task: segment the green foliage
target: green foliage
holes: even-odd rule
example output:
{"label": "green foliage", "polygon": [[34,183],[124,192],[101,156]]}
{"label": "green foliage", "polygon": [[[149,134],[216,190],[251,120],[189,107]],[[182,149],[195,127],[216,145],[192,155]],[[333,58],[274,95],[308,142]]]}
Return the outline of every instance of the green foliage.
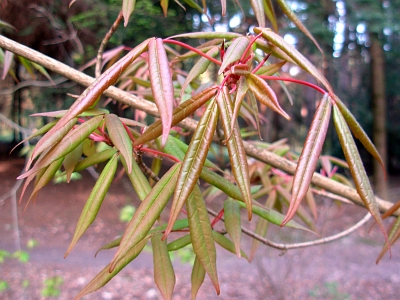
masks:
{"label": "green foliage", "polygon": [[126,205],[121,209],[120,213],[120,217],[119,218],[121,222],[129,222],[132,218],[136,210],[136,209],[134,206],[130,205]]}
{"label": "green foliage", "polygon": [[56,297],[60,296],[61,292],[60,288],[64,281],[62,277],[60,276],[53,276],[53,277],[45,279],[43,283],[44,287],[41,291],[42,296],[46,298],[49,297]]}
{"label": "green foliage", "polygon": [[0,280],[0,293],[4,292],[5,291],[9,288],[9,284],[5,281],[4,280]]}
{"label": "green foliage", "polygon": [[311,298],[320,299],[329,299],[333,300],[350,299],[350,295],[346,293],[341,293],[339,288],[339,284],[336,282],[326,282],[322,287],[318,285],[313,288],[313,289],[309,291],[309,295]]}

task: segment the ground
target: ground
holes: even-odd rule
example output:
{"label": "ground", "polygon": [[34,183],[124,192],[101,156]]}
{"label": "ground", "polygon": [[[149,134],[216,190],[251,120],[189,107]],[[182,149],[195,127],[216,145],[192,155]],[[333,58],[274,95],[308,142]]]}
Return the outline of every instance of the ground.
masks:
{"label": "ground", "polygon": [[[6,258],[5,262],[0,264],[0,281],[8,282],[8,288],[0,293],[0,299],[46,299],[44,293],[60,292],[58,299],[71,299],[102,269],[110,262],[115,250],[102,251],[94,258],[97,249],[121,234],[127,225],[119,221],[120,210],[127,204],[137,205],[138,201],[126,181],[121,180],[113,184],[104,202],[98,217],[67,258],[63,258],[72,236],[75,225],[94,181],[87,173],[84,179],[67,184],[49,185],[40,193],[38,199],[24,211],[26,199],[17,207],[18,231],[14,225],[15,217],[11,198],[0,200],[0,248],[12,252],[20,246],[29,253],[29,261],[24,264],[13,258]],[[372,221],[357,231],[350,236],[329,244],[289,251],[283,255],[280,251],[262,246],[251,264],[220,248],[217,249],[218,272],[222,295],[217,296],[210,281],[207,277],[196,299],[386,299],[397,299],[400,291],[400,248],[397,244],[392,250],[392,257],[387,256],[376,266],[375,261],[383,242],[382,235]],[[146,250],[104,288],[83,298],[85,299],[162,299],[153,281],[152,260],[151,252]],[[349,227],[363,217],[365,209],[349,205],[338,205],[327,199],[319,199],[320,216],[318,226],[322,235],[330,235]],[[190,279],[191,265],[176,258],[173,262],[177,279],[173,300],[190,299]],[[0,161],[0,196],[10,190],[23,166],[23,159]],[[268,237],[276,241],[298,242],[316,237],[291,230],[282,230],[274,225]],[[32,239],[39,244],[32,249],[27,249],[27,242]],[[250,240],[244,239],[242,248],[248,252]],[[62,278],[61,286],[56,286],[56,278]]]}

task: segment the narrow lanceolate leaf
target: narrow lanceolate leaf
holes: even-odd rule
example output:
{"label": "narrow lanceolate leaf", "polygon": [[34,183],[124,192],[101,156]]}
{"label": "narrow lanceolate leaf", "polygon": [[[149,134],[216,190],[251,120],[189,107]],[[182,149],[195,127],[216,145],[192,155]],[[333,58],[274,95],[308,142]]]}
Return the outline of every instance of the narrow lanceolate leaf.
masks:
{"label": "narrow lanceolate leaf", "polygon": [[121,161],[127,173],[129,179],[132,185],[140,200],[143,201],[148,195],[151,190],[151,187],[148,180],[144,174],[135,160],[132,160],[132,169],[130,173],[128,173],[128,167],[124,159],[125,158],[121,158]]}
{"label": "narrow lanceolate leaf", "polygon": [[103,120],[103,116],[97,116],[76,127],[76,128],[72,130],[56,145],[44,155],[42,159],[38,160],[33,168],[27,172],[18,177],[18,179],[25,178],[31,174],[35,173],[42,168],[47,166],[54,161],[64,156],[69,153],[73,150],[80,144],[100,125]]}
{"label": "narrow lanceolate leaf", "polygon": [[193,190],[199,178],[211,144],[218,121],[218,109],[215,99],[208,106],[204,114],[200,120],[195,131],[179,172],[177,184],[174,195],[167,228],[165,232],[165,236],[168,235],[184,204]]}
{"label": "narrow lanceolate leaf", "polygon": [[161,121],[163,126],[162,135],[162,145],[165,145],[171,127],[173,110],[174,96],[174,89],[170,69],[167,55],[163,43],[162,39],[152,39],[149,43],[148,49],[149,61],[149,72],[152,92],[161,117]]}
{"label": "narrow lanceolate leaf", "polygon": [[126,27],[129,21],[129,18],[132,13],[133,12],[135,8],[136,0],[123,0],[122,9],[122,11],[124,19],[124,27]]}
{"label": "narrow lanceolate leaf", "polygon": [[380,227],[388,244],[388,238],[381,217],[378,206],[360,156],[353,138],[345,120],[338,107],[334,104],[334,113],[333,118],[337,134],[347,162],[358,193],[366,207]]}
{"label": "narrow lanceolate leaf", "polygon": [[71,176],[77,164],[81,158],[83,149],[83,143],[81,143],[72,151],[66,155],[64,160],[63,163],[66,173],[67,177],[67,181],[69,184],[71,177]]}
{"label": "narrow lanceolate leaf", "polygon": [[79,172],[91,166],[105,162],[111,159],[111,157],[118,151],[114,148],[110,148],[100,152],[96,153],[93,155],[89,156],[77,163],[73,171],[74,172]]}
{"label": "narrow lanceolate leaf", "polygon": [[278,26],[276,17],[273,5],[271,0],[264,0],[264,8],[265,14],[270,22],[274,31],[277,32],[278,32]]}
{"label": "narrow lanceolate leaf", "polygon": [[[67,110],[60,110],[56,111],[53,111],[37,113],[32,114],[29,116],[40,117],[63,118],[62,117],[69,111]],[[110,112],[108,110],[100,108],[90,108],[80,114],[79,115],[79,116],[84,117],[88,117],[107,114]]]}
{"label": "narrow lanceolate leaf", "polygon": [[264,5],[263,1],[265,0],[250,0],[250,4],[253,10],[257,20],[259,26],[264,28],[265,26],[266,28],[266,22],[264,10]]}
{"label": "narrow lanceolate leaf", "polygon": [[191,239],[190,234],[187,234],[180,238],[179,238],[168,244],[168,251],[175,251],[185,247],[190,244],[191,244]]}
{"label": "narrow lanceolate leaf", "polygon": [[175,164],[161,179],[153,188],[137,209],[132,219],[129,223],[124,233],[120,246],[111,263],[110,268],[110,273],[112,271],[120,259],[124,257],[128,251],[145,237],[161,213],[171,196],[175,188],[179,167],[180,169],[180,164]]}
{"label": "narrow lanceolate leaf", "polygon": [[290,120],[289,116],[280,106],[277,98],[275,93],[269,85],[261,78],[254,74],[250,74],[247,76],[247,80],[249,88],[253,93],[258,100],[264,105],[270,108],[288,120]]}
{"label": "narrow lanceolate leaf", "polygon": [[293,181],[292,196],[290,202],[290,206],[285,219],[282,224],[283,225],[295,215],[297,209],[308,190],[324,143],[329,124],[332,106],[331,103],[331,99],[328,94],[325,94],[322,99],[316,111],[300,157],[297,166]]}
{"label": "narrow lanceolate leaf", "polygon": [[161,0],[160,2],[160,6],[161,6],[163,11],[164,17],[167,17],[168,8],[169,4],[169,0]]}
{"label": "narrow lanceolate leaf", "polygon": [[[181,98],[186,88],[193,80],[206,71],[209,66],[211,62],[210,60],[204,57],[201,57],[196,63],[190,71],[181,89]],[[219,51],[219,47],[212,47],[206,54],[211,57],[215,57],[218,53]]]}
{"label": "narrow lanceolate leaf", "polygon": [[110,265],[108,265],[89,282],[79,293],[74,299],[77,300],[82,298],[82,297],[99,289],[105,285],[126,266],[140,254],[145,246],[150,236],[146,236],[145,238],[136,245],[130,249],[122,259],[118,261],[112,272],[109,272]]}
{"label": "narrow lanceolate leaf", "polygon": [[335,95],[334,100],[342,115],[353,134],[363,145],[368,152],[380,163],[386,175],[386,172],[383,161],[377,149],[361,126],[358,122],[354,116],[350,111],[339,98]]}
{"label": "narrow lanceolate leaf", "polygon": [[188,200],[186,205],[189,223],[190,233],[194,252],[212,281],[216,290],[219,295],[220,291],[216,266],[216,250],[212,234],[212,230],[205,204],[201,194],[200,188],[196,186]]}
{"label": "narrow lanceolate leaf", "polygon": [[14,53],[9,51],[5,51],[4,56],[3,67],[3,71],[1,79],[4,80],[8,72],[10,71],[12,63],[14,59]]}
{"label": "narrow lanceolate leaf", "polygon": [[219,75],[222,74],[229,65],[239,60],[242,56],[246,50],[251,40],[247,37],[239,37],[234,40],[228,48],[225,53],[224,56],[221,66],[218,72]]}
{"label": "narrow lanceolate leaf", "polygon": [[122,239],[122,237],[118,237],[120,238],[117,238],[110,242],[104,245],[96,251],[95,256],[96,257],[99,252],[103,250],[106,250],[114,248],[119,246]]}
{"label": "narrow lanceolate leaf", "polygon": [[170,39],[180,38],[184,38],[205,39],[214,39],[219,38],[226,39],[230,40],[235,38],[242,37],[242,35],[237,33],[229,32],[194,32],[190,33],[187,33],[171,36]]}
{"label": "narrow lanceolate leaf", "polygon": [[[213,86],[197,94],[191,98],[187,100],[181,104],[173,110],[172,124],[170,125],[174,126],[195,112],[198,108],[202,106],[208,101],[214,97],[217,90],[217,86]],[[155,139],[162,135],[162,124],[160,120],[159,120],[154,123],[146,130],[142,136],[135,140],[133,146],[141,145],[147,142]]]}
{"label": "narrow lanceolate leaf", "polygon": [[397,217],[397,218],[392,227],[389,234],[388,240],[383,247],[376,261],[376,264],[378,264],[381,259],[393,244],[399,239],[400,235],[400,217]]}
{"label": "narrow lanceolate leaf", "polygon": [[248,210],[248,219],[251,220],[252,212],[252,201],[250,189],[250,178],[248,168],[247,157],[244,148],[238,124],[236,123],[232,132],[231,127],[232,105],[227,87],[224,87],[217,97],[217,103],[220,111],[221,119],[225,137],[230,137],[226,142],[229,154],[233,174],[242,194]]}
{"label": "narrow lanceolate leaf", "polygon": [[107,164],[100,175],[84,207],[79,219],[76,227],[75,232],[70,245],[64,257],[68,255],[73,248],[76,243],[83,234],[92,223],[95,219],[103,201],[106,195],[114,177],[117,168],[118,162],[118,155],[114,153],[114,155]]}
{"label": "narrow lanceolate leaf", "polygon": [[231,123],[231,132],[233,128],[236,121],[238,117],[242,102],[247,94],[249,88],[247,82],[246,78],[245,76],[241,76],[238,83],[236,95],[234,103],[234,109],[232,118]]}
{"label": "narrow lanceolate leaf", "polygon": [[[237,252],[235,244],[225,236],[213,230],[212,232],[214,241],[223,248],[228,251],[234,254],[237,254]],[[248,258],[245,252],[241,250],[240,251],[240,257],[242,257],[248,260]]]}
{"label": "narrow lanceolate leaf", "polygon": [[332,89],[329,83],[326,79],[312,63],[296,49],[277,34],[271,30],[266,28],[254,28],[254,32],[258,35],[262,31],[262,36],[269,41],[279,48],[284,52],[300,67],[315,77],[319,81],[323,84],[324,87],[328,90],[330,94],[334,94]]}
{"label": "narrow lanceolate leaf", "polygon": [[241,257],[241,236],[242,232],[241,229],[241,225],[240,206],[237,200],[234,200],[229,198],[224,202],[224,206],[225,226],[227,231],[235,246],[235,251],[239,258]]}
{"label": "narrow lanceolate leaf", "polygon": [[195,300],[197,295],[198,291],[203,283],[205,278],[205,274],[206,274],[205,270],[197,256],[196,256],[192,270],[191,277],[191,300]]}
{"label": "narrow lanceolate leaf", "polygon": [[259,68],[255,74],[258,75],[262,75],[271,76],[278,72],[286,62],[287,61],[283,61],[281,62],[272,64],[267,66],[263,66]]}
{"label": "narrow lanceolate leaf", "polygon": [[[38,142],[37,147],[38,147],[61,128],[62,128],[72,119],[76,117],[96,103],[96,102],[105,90],[116,82],[122,72],[131,65],[131,63],[139,57],[142,53],[146,51],[150,39],[143,42],[132,50],[111,67],[106,71],[88,87],[74,103],[67,112],[52,129],[47,132],[45,136]],[[33,157],[37,156],[35,151]]]}
{"label": "narrow lanceolate leaf", "polygon": [[151,237],[153,252],[154,278],[155,282],[161,294],[165,300],[172,299],[172,296],[175,284],[175,275],[168,251],[167,244],[166,240],[161,240],[163,234],[159,233],[155,234]]}
{"label": "narrow lanceolate leaf", "polygon": [[118,149],[125,160],[128,168],[128,173],[130,173],[132,169],[132,142],[130,138],[118,116],[114,114],[106,114],[105,117],[105,121],[110,138],[114,146]]}
{"label": "narrow lanceolate leaf", "polygon": [[278,3],[285,15],[295,24],[297,28],[303,32],[315,45],[321,53],[323,55],[323,51],[318,43],[312,35],[308,30],[303,24],[290,7],[285,0],[277,0]]}

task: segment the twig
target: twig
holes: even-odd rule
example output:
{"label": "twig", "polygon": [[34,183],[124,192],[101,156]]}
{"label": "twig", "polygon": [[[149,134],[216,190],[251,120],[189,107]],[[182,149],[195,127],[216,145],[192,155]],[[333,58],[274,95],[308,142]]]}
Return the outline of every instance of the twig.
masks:
{"label": "twig", "polygon": [[51,87],[62,83],[67,81],[68,79],[61,77],[63,78],[58,78],[52,81],[46,81],[28,80],[21,82],[13,87],[13,88],[4,89],[0,90],[0,95],[12,94],[13,93],[22,88],[30,86],[43,87]]}
{"label": "twig", "polygon": [[[60,62],[29,48],[13,41],[0,35],[0,47],[15,53],[41,65],[86,87],[91,85],[95,79]],[[260,161],[282,170],[290,174],[294,174],[296,169],[296,164],[290,161],[264,149],[257,148],[255,145],[249,142],[244,142],[244,146],[246,154]],[[138,97],[112,86],[110,86],[103,94],[117,100],[122,103],[154,116],[159,117],[160,115],[155,104],[142,98]],[[314,173],[312,180],[313,184],[335,194],[339,195],[350,200],[355,204],[366,207],[355,189],[351,188],[317,173]],[[187,118],[180,123],[179,126],[188,130],[194,131],[197,126],[197,121]],[[378,205],[381,212],[384,212],[392,206],[391,202],[375,197]],[[393,214],[400,217],[400,208]]]}
{"label": "twig", "polygon": [[100,76],[101,74],[101,67],[103,59],[103,54],[106,46],[113,34],[117,29],[123,17],[122,11],[121,11],[114,22],[102,41],[98,50],[97,56],[97,60],[95,68],[95,74],[96,78]]}

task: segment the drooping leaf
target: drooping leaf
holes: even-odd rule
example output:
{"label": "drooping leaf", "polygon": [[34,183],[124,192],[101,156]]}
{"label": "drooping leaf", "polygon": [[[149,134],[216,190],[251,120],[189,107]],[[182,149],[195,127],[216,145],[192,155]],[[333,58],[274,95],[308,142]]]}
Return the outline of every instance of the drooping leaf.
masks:
{"label": "drooping leaf", "polygon": [[151,239],[153,251],[154,280],[161,294],[165,300],[172,299],[172,296],[175,284],[175,275],[168,251],[167,244],[166,240],[161,240],[162,236],[161,232],[156,234],[152,235]]}
{"label": "drooping leaf", "polygon": [[105,117],[105,121],[110,138],[114,146],[119,150],[121,154],[124,158],[127,165],[127,171],[129,174],[132,170],[132,142],[130,138],[118,116],[111,114],[106,114]]}
{"label": "drooping leaf", "polygon": [[229,198],[224,201],[224,206],[225,226],[227,231],[235,246],[236,253],[240,259],[241,255],[241,225],[240,206],[237,200]]}
{"label": "drooping leaf", "polygon": [[265,0],[263,1],[265,14],[270,22],[274,31],[277,32],[278,32],[278,25],[274,9],[273,5],[271,0]]}
{"label": "drooping leaf", "polygon": [[217,97],[217,102],[221,117],[221,119],[225,137],[231,137],[226,141],[233,174],[245,201],[248,211],[248,219],[251,220],[252,212],[251,205],[252,207],[252,201],[250,189],[250,179],[248,169],[247,157],[244,149],[243,142],[240,134],[240,130],[237,123],[235,125],[231,133],[231,125],[232,121],[231,118],[233,111],[229,93],[226,85]]}
{"label": "drooping leaf", "polygon": [[281,61],[281,62],[268,65],[269,66],[265,66],[265,65],[259,68],[255,74],[258,75],[262,75],[271,76],[278,72],[286,62],[287,61]]}
{"label": "drooping leaf", "polygon": [[27,72],[31,77],[32,79],[36,79],[35,73],[32,66],[32,62],[24,57],[22,56],[17,56],[18,59]]}
{"label": "drooping leaf", "polygon": [[316,202],[314,196],[314,195],[311,188],[309,188],[305,196],[305,199],[307,204],[309,208],[310,209],[315,221],[319,220],[318,219],[318,212]]}
{"label": "drooping leaf", "polygon": [[111,158],[118,151],[114,148],[110,148],[105,150],[104,150],[88,157],[78,162],[74,168],[73,172],[79,172],[91,166],[99,164],[110,160]]}
{"label": "drooping leaf", "polygon": [[290,202],[290,206],[285,219],[282,224],[283,225],[293,217],[297,209],[308,190],[324,143],[329,124],[332,106],[330,96],[325,93],[316,111],[308,134],[301,154],[298,161],[296,171],[294,175],[293,181],[292,196]]}
{"label": "drooping leaf", "polygon": [[218,39],[216,38],[226,39],[230,40],[235,38],[242,37],[242,35],[238,33],[228,32],[193,32],[191,33],[187,33],[175,35],[170,37],[170,39],[180,38],[184,38],[205,39]]}
{"label": "drooping leaf", "polygon": [[250,4],[253,10],[257,20],[259,26],[264,28],[265,26],[266,28],[266,22],[264,10],[264,5],[263,1],[265,0],[250,0]]}
{"label": "drooping leaf", "polygon": [[312,35],[292,10],[285,0],[277,0],[278,3],[285,15],[295,24],[297,28],[303,32],[315,45],[317,47],[321,54],[323,54],[323,50],[322,49],[318,43]]}
{"label": "drooping leaf", "polygon": [[[245,76],[241,76],[238,83],[236,95],[234,103],[234,109],[231,122],[231,132],[238,117],[242,102],[247,94],[249,88],[247,82],[246,78]],[[225,137],[228,138],[230,137]]]}
{"label": "drooping leaf", "polygon": [[179,172],[177,184],[174,194],[167,228],[165,232],[165,236],[168,235],[184,204],[193,190],[198,180],[209,150],[217,124],[218,118],[218,109],[215,99],[208,106],[197,126],[186,154]]}
{"label": "drooping leaf", "polygon": [[104,168],[97,181],[85,205],[79,218],[72,240],[68,249],[64,256],[64,258],[68,255],[75,245],[78,240],[92,223],[95,219],[115,175],[118,163],[118,155],[114,153],[114,155],[107,164]]}
{"label": "drooping leaf", "polygon": [[290,120],[289,116],[280,106],[277,98],[274,91],[272,89],[265,81],[256,75],[252,74],[247,75],[247,80],[249,88],[254,94],[257,99],[264,105],[270,108],[288,120]]}
{"label": "drooping leaf", "polygon": [[384,245],[380,253],[377,258],[376,263],[377,265],[381,259],[394,243],[399,239],[400,235],[400,217],[397,217],[389,233],[388,240]]}
{"label": "drooping leaf", "polygon": [[161,0],[160,2],[160,6],[161,6],[163,11],[164,17],[167,17],[168,8],[169,4],[169,0]]}
{"label": "drooping leaf", "polygon": [[126,266],[140,254],[145,246],[150,236],[146,236],[144,239],[131,248],[129,250],[124,257],[120,259],[114,267],[112,272],[109,271],[110,267],[110,264],[108,265],[89,282],[79,293],[75,298],[75,300],[81,299],[82,297],[99,289],[105,285]]}
{"label": "drooping leaf", "polygon": [[197,185],[188,200],[186,205],[189,223],[190,233],[194,252],[209,276],[216,290],[219,295],[220,291],[216,266],[216,251],[212,234],[212,230],[207,211],[200,189]]}
{"label": "drooping leaf", "polygon": [[129,21],[129,18],[132,13],[133,12],[135,8],[136,0],[123,0],[122,9],[122,11],[124,19],[124,26],[126,27]]}
{"label": "drooping leaf", "polygon": [[14,59],[14,53],[9,51],[5,51],[4,53],[3,70],[2,76],[1,79],[4,80],[6,76],[11,70],[12,63]]}
{"label": "drooping leaf", "polygon": [[281,37],[268,28],[254,28],[254,32],[258,35],[262,31],[262,36],[282,50],[300,67],[309,73],[322,83],[325,88],[327,89],[330,94],[334,94],[332,89],[329,83],[326,79],[313,64],[294,47],[288,43]]}
{"label": "drooping leaf", "polygon": [[[172,122],[171,126],[175,126],[184,119],[191,115],[193,113],[200,107],[215,96],[217,88],[216,86],[213,86],[197,94],[190,99],[185,101],[173,110]],[[162,135],[162,125],[160,120],[158,120],[149,127],[133,144],[134,147],[155,139]]]}
{"label": "drooping leaf", "polygon": [[386,241],[390,246],[388,239],[381,217],[377,203],[359,153],[349,128],[344,118],[337,105],[334,105],[334,111],[333,118],[337,134],[338,134],[339,140],[347,162],[358,193],[360,197],[363,201],[365,206],[371,214],[379,226],[384,235]]}
{"label": "drooping leaf", "polygon": [[166,54],[162,39],[152,39],[149,43],[148,49],[149,61],[149,72],[152,92],[157,106],[161,116],[161,121],[163,126],[162,133],[162,145],[165,145],[171,127],[173,110],[174,96],[174,89],[169,65],[168,58]]}
{"label": "drooping leaf", "polygon": [[191,244],[191,239],[190,234],[187,234],[179,238],[168,244],[168,251],[175,251],[185,247],[190,244]]}
{"label": "drooping leaf", "polygon": [[200,261],[196,255],[192,270],[191,277],[191,299],[194,300],[196,299],[197,293],[204,281],[206,272]]}
{"label": "drooping leaf", "polygon": [[32,62],[31,63],[32,67],[36,69],[38,71],[44,76],[51,82],[54,83],[51,77],[48,73],[46,69],[42,66],[36,63]]}
{"label": "drooping leaf", "polygon": [[106,250],[114,248],[119,246],[122,239],[122,235],[121,237],[117,238],[114,240],[104,245],[96,251],[95,256],[96,257],[99,252],[103,250]]}
{"label": "drooping leaf", "polygon": [[69,184],[71,177],[71,176],[74,170],[82,155],[83,147],[83,143],[81,143],[72,151],[66,155],[64,160],[63,163],[66,173],[67,177],[67,181]]}
{"label": "drooping leaf", "polygon": [[[232,253],[237,255],[237,252],[235,244],[225,236],[213,230],[212,232],[214,241],[223,248]],[[248,260],[248,258],[246,254],[243,250],[240,250],[240,257],[242,257]]]}
{"label": "drooping leaf", "polygon": [[[35,117],[39,116],[42,117],[61,118],[69,111],[67,110],[60,110],[58,111],[44,112],[31,114],[30,116],[34,116]],[[88,117],[101,115],[110,113],[109,112],[109,111],[105,109],[99,108],[90,108],[92,109],[88,109],[77,116],[84,117]]]}
{"label": "drooping leaf", "polygon": [[186,4],[193,8],[194,8],[201,13],[204,13],[203,8],[202,10],[201,6],[198,5],[197,1],[193,0],[183,0]]}
{"label": "drooping leaf", "polygon": [[127,173],[129,179],[132,185],[140,200],[143,201],[148,195],[151,190],[151,187],[146,177],[135,160],[132,160],[132,170],[129,174],[128,171],[128,167],[126,164],[125,160],[121,157],[121,161]]}
{"label": "drooping leaf", "polygon": [[229,65],[239,60],[242,56],[246,50],[251,40],[247,37],[240,37],[233,40],[233,41],[226,51],[220,68],[218,72],[219,75],[222,74]]}
{"label": "drooping leaf", "polygon": [[125,256],[129,249],[138,243],[146,236],[166,205],[175,188],[179,167],[180,169],[180,164],[175,164],[160,180],[153,188],[151,191],[138,207],[132,219],[129,223],[124,233],[120,246],[111,263],[110,268],[111,272],[121,258]]}
{"label": "drooping leaf", "polygon": [[347,124],[350,128],[354,136],[362,143],[365,148],[381,165],[383,170],[386,175],[386,172],[383,161],[378,151],[364,130],[350,111],[339,98],[335,95],[334,99],[336,104],[340,111]]}

